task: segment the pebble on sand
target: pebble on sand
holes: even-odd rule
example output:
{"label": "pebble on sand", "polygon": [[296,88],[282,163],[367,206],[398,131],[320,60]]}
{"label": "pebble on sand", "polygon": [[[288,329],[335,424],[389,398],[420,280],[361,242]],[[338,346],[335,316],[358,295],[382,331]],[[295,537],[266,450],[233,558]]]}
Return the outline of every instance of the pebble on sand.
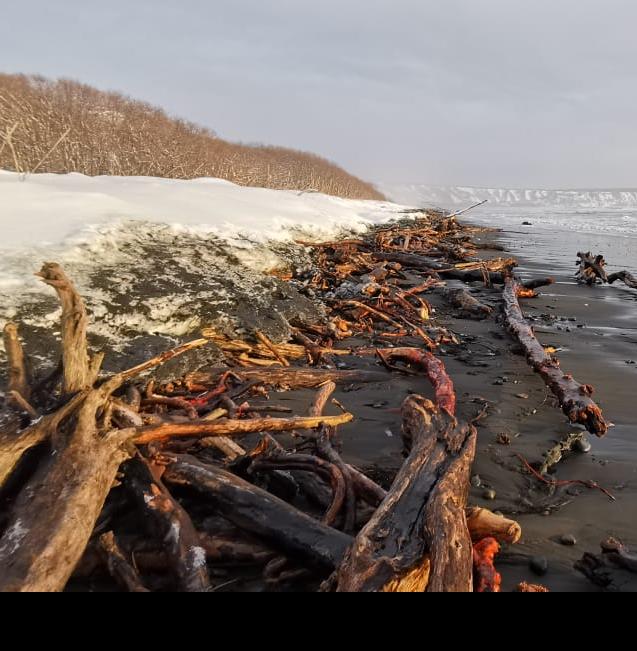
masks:
{"label": "pebble on sand", "polygon": [[574,535],[570,534],[565,534],[560,538],[560,543],[564,546],[568,546],[572,547],[577,545],[577,540]]}
{"label": "pebble on sand", "polygon": [[548,560],[544,557],[535,557],[530,560],[529,566],[531,570],[538,576],[544,576],[548,573],[549,565]]}
{"label": "pebble on sand", "polygon": [[483,497],[484,499],[489,501],[493,501],[496,499],[497,495],[495,490],[491,489],[486,489],[483,493]]}

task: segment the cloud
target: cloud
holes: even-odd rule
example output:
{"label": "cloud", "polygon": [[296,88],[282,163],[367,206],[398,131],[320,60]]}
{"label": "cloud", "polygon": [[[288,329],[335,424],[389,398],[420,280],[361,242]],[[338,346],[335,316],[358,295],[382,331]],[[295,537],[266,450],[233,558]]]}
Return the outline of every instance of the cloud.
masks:
{"label": "cloud", "polygon": [[635,111],[637,104],[634,29],[637,6],[628,0],[534,0],[447,0],[433,4],[412,0],[267,0],[253,0],[98,2],[71,0],[55,3],[33,0],[27,5],[13,3],[5,9],[0,31],[0,56],[5,70],[74,77],[101,87],[117,89],[165,106],[169,111],[203,123],[226,137],[292,146],[326,155],[365,177],[386,181],[558,187],[634,185],[633,171],[637,166]]}

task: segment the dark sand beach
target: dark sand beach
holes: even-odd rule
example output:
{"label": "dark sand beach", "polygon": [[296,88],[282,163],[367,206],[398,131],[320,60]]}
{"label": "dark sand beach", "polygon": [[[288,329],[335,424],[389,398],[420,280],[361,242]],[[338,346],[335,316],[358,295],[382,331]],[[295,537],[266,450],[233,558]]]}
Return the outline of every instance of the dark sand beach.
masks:
{"label": "dark sand beach", "polygon": [[[595,385],[595,397],[613,426],[605,439],[588,436],[593,450],[588,454],[574,453],[558,464],[554,479],[594,481],[614,495],[614,502],[600,491],[575,485],[550,489],[523,472],[519,454],[532,464],[543,461],[543,455],[563,438],[582,429],[570,424],[539,376],[534,373],[500,322],[501,288],[486,289],[476,282],[473,289],[479,299],[495,308],[495,317],[480,322],[459,318],[435,294],[427,297],[437,308],[437,319],[460,337],[460,346],[445,346],[440,353],[456,386],[461,416],[471,419],[489,402],[489,416],[480,423],[478,450],[473,476],[480,478],[480,487],[472,487],[470,503],[501,512],[519,521],[524,531],[521,544],[504,550],[498,563],[503,575],[503,590],[511,591],[522,581],[541,583],[553,591],[595,591],[599,589],[573,567],[585,552],[598,554],[600,542],[612,535],[634,549],[637,544],[637,449],[634,443],[635,389],[637,378],[637,332],[634,323],[637,293],[621,285],[588,287],[575,282],[576,247],[565,241],[561,256],[528,228],[522,240],[519,233],[502,233],[481,238],[503,244],[520,259],[519,275],[525,279],[554,276],[558,283],[541,291],[540,298],[521,301],[542,345],[556,347],[564,372],[572,373],[579,382]],[[393,375],[384,384],[359,386],[337,393],[337,398],[357,416],[356,422],[340,428],[345,458],[387,482],[403,463],[399,407],[410,391],[432,396],[427,380]],[[530,560],[538,556],[548,560],[549,572],[540,577],[530,569]],[[311,393],[282,396],[296,404],[312,401]],[[611,261],[613,239],[598,238],[593,244],[608,245],[603,249]],[[627,573],[621,575],[625,590],[637,589],[637,582]],[[371,361],[345,357],[344,362],[354,367],[367,367]],[[575,546],[562,545],[562,536],[575,537]],[[497,442],[503,433],[512,441],[508,446]],[[495,500],[485,500],[485,490],[495,490]],[[483,251],[485,258],[502,252]],[[585,235],[577,243],[587,243]]]}

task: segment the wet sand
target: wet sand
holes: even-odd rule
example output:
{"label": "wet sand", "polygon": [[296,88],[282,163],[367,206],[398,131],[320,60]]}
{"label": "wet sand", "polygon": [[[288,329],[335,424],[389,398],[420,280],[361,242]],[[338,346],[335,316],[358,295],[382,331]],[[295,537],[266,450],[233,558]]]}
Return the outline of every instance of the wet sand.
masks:
{"label": "wet sand", "polygon": [[[461,417],[474,418],[487,400],[490,405],[489,416],[479,424],[479,447],[473,475],[481,477],[481,487],[471,489],[470,503],[513,516],[522,524],[524,535],[521,544],[503,550],[499,563],[503,576],[503,590],[510,591],[521,581],[540,583],[554,591],[595,591],[599,590],[572,566],[587,552],[598,554],[600,541],[614,535],[630,547],[637,548],[637,446],[633,443],[634,395],[637,382],[637,362],[637,330],[633,322],[637,309],[637,292],[618,285],[611,287],[585,287],[574,282],[575,255],[567,255],[567,264],[547,266],[542,249],[526,248],[538,255],[521,257],[519,272],[524,279],[554,275],[558,284],[544,290],[540,298],[522,301],[525,313],[534,323],[541,344],[558,348],[562,367],[582,382],[596,386],[596,399],[614,426],[604,440],[589,436],[593,449],[590,454],[574,453],[560,463],[554,476],[558,480],[593,480],[617,497],[613,503],[603,493],[580,486],[549,488],[521,471],[520,454],[531,463],[542,462],[544,453],[569,434],[582,429],[570,424],[539,376],[533,372],[500,321],[502,291],[474,285],[477,298],[495,307],[495,316],[482,322],[457,318],[439,296],[426,295],[437,308],[437,320],[455,333],[461,341],[460,346],[447,346],[439,351],[456,386]],[[427,380],[392,374],[385,383],[340,389],[336,396],[358,419],[340,430],[345,458],[387,484],[403,461],[399,408],[410,391],[433,397]],[[529,567],[530,559],[539,556],[548,559],[549,574],[539,578]],[[311,401],[311,392],[282,396],[297,409]],[[375,362],[351,357],[342,361],[352,367],[367,367]],[[573,535],[578,543],[570,548],[560,543],[561,536]],[[503,234],[496,239],[510,247],[514,235]],[[626,589],[637,589],[637,581],[626,574]],[[496,490],[495,501],[484,500],[485,489]],[[511,445],[497,443],[501,433],[509,436]],[[496,256],[496,252],[483,251],[486,258]]]}

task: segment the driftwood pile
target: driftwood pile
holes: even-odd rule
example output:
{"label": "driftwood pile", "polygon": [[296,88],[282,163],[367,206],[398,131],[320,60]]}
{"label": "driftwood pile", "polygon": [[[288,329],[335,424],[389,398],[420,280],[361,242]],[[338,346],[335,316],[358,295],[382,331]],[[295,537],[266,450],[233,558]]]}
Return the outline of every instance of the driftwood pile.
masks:
{"label": "driftwood pile", "polygon": [[637,278],[627,271],[622,271],[609,275],[606,270],[607,263],[603,255],[593,256],[590,252],[586,253],[580,252],[577,254],[578,260],[577,264],[579,268],[576,277],[581,281],[589,285],[600,284],[613,284],[618,281],[620,281],[630,288],[637,289]]}
{"label": "driftwood pile", "polygon": [[[556,396],[570,420],[601,436],[608,430],[600,409],[591,399],[592,389],[560,371],[558,360],[547,355],[524,318],[519,303],[552,279],[522,285],[513,277],[514,259],[480,260],[471,238],[478,229],[462,228],[453,216],[427,215],[407,224],[379,230],[364,239],[313,244],[315,268],[290,280],[319,296],[329,311],[324,323],[291,329],[293,341],[281,344],[256,331],[253,341],[235,341],[208,330],[198,339],[111,378],[100,372],[104,355],[89,352],[86,336],[89,321],[80,295],[59,265],[45,264],[40,277],[57,291],[62,307],[62,360],[54,373],[44,378],[32,378],[15,323],[4,328],[9,369],[8,406],[15,413],[14,424],[0,432],[0,486],[4,507],[0,515],[0,591],[58,591],[109,575],[123,590],[142,592],[162,590],[201,591],[220,589],[219,567],[261,568],[259,587],[388,592],[498,592],[502,582],[494,563],[501,544],[517,543],[522,535],[518,523],[467,504],[477,436],[475,425],[457,418],[455,386],[435,351],[442,344],[456,341],[453,333],[435,323],[426,294],[437,290],[467,318],[488,318],[494,311],[462,287],[446,287],[449,280],[503,285],[505,322],[528,354],[529,361]],[[343,408],[337,416],[322,415],[338,384],[387,381],[387,372],[419,374],[433,386],[434,400],[415,395],[404,401],[402,417],[406,462],[387,491],[340,456],[338,428],[356,417]],[[156,383],[147,374],[170,359],[213,344],[226,355],[227,365]],[[316,389],[306,414],[294,414],[269,400],[271,390]],[[377,357],[379,371],[337,370],[340,355]],[[347,345],[355,336],[373,342],[373,347]]]}

